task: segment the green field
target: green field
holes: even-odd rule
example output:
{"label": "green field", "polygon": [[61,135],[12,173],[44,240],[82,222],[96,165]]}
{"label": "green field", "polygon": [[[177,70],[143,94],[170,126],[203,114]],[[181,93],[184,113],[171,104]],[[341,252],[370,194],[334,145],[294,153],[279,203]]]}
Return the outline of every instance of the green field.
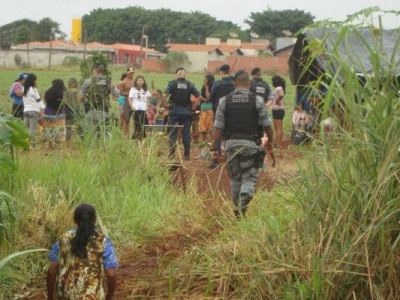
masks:
{"label": "green field", "polygon": [[[323,299],[400,299],[400,232],[399,228],[400,196],[400,101],[397,90],[393,89],[391,77],[378,78],[366,75],[368,83],[362,87],[351,66],[342,63],[340,71],[343,81],[334,75],[327,83],[328,92],[323,100],[322,111],[333,116],[336,129],[328,135],[313,136],[309,145],[275,150],[278,161],[275,169],[267,168],[267,180],[275,183],[271,189],[259,188],[250,205],[247,217],[239,221],[233,217],[232,204],[228,196],[215,187],[222,175],[211,181],[204,194],[197,194],[198,177],[194,176],[185,184],[171,184],[174,176],[166,158],[166,137],[153,135],[140,144],[135,141],[125,139],[116,127],[110,139],[81,141],[77,138],[70,144],[53,148],[40,144],[32,152],[13,148],[13,158],[17,166],[16,171],[7,170],[0,159],[0,299],[45,299],[45,281],[48,262],[45,251],[16,256],[21,250],[49,249],[60,234],[73,226],[71,212],[78,203],[87,202],[94,204],[99,214],[98,227],[110,236],[115,245],[120,263],[121,284],[117,288],[116,299]],[[39,89],[42,95],[54,78],[80,77],[78,70],[59,69],[50,71],[34,70],[38,77]],[[0,106],[7,112],[11,102],[7,95],[8,88],[20,70],[0,70]],[[381,44],[369,45],[375,74],[394,74],[395,64],[379,64]],[[290,127],[294,87],[288,83],[284,132],[286,136]],[[155,80],[155,87],[163,89],[173,74],[145,74],[147,81]],[[189,74],[187,78],[200,87],[203,74]],[[112,69],[113,81],[118,81],[124,68]],[[4,125],[0,123],[0,139],[8,138]],[[0,158],[9,153],[10,146],[1,148]],[[322,45],[312,55],[326,54]],[[191,166],[204,166],[206,162],[191,161]],[[329,59],[340,57],[334,51]],[[334,102],[337,115],[330,110]],[[347,26],[340,36],[345,38]],[[353,101],[362,98],[364,102]]]}

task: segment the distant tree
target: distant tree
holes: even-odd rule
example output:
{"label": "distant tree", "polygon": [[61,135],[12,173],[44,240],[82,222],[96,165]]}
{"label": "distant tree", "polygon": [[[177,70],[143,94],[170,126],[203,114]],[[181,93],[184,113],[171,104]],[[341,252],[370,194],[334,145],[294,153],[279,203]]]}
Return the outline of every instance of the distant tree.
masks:
{"label": "distant tree", "polygon": [[33,41],[48,41],[51,35],[53,39],[65,38],[65,33],[61,32],[59,28],[60,24],[54,21],[49,18],[45,18],[37,22],[26,19],[18,20],[0,27],[0,49],[9,49],[14,44],[27,43]]}
{"label": "distant tree", "polygon": [[51,36],[52,40],[56,39],[58,35],[62,33],[59,28],[60,24],[54,21],[49,18],[42,18],[44,19],[40,20],[37,26],[37,30],[35,36],[36,40],[39,41],[49,41]]}
{"label": "distant tree", "polygon": [[192,64],[189,59],[186,53],[185,52],[177,51],[172,51],[174,52],[169,52],[162,60],[168,67],[169,72],[175,72],[175,70],[179,67],[184,67],[186,68]]}
{"label": "distant tree", "polygon": [[17,31],[20,39],[22,34],[23,36],[23,30],[21,30],[17,29],[21,27],[26,28],[28,28],[33,32],[37,23],[33,21],[26,19],[21,19],[8,24],[4,25],[0,28],[0,45],[1,49],[10,49],[10,47],[14,44],[18,44],[15,40],[17,33]]}
{"label": "distant tree", "polygon": [[231,22],[219,21],[209,15],[197,11],[189,13],[175,12],[168,9],[147,10],[140,7],[129,7],[122,9],[98,9],[94,10],[88,15],[83,16],[82,23],[88,34],[88,41],[96,41],[106,43],[113,43],[118,42],[131,43],[133,38],[136,44],[140,44],[143,31],[148,37],[148,45],[158,50],[163,50],[164,45],[169,42],[176,43],[204,43],[206,36],[217,35],[225,39],[229,32],[236,32],[246,37],[247,33]]}
{"label": "distant tree", "polygon": [[282,32],[285,30],[288,30],[294,34],[299,30],[313,23],[314,21],[314,16],[301,10],[296,9],[294,10],[273,10],[269,9],[262,12],[251,13],[250,18],[244,21],[250,26],[251,31],[255,32],[261,36],[259,37],[264,37],[268,38],[275,37],[280,37],[286,35]]}
{"label": "distant tree", "polygon": [[23,25],[21,26],[20,26],[16,29],[14,38],[13,40],[15,44],[20,44],[27,43],[31,41],[32,41],[33,34],[30,28],[31,27],[25,26],[27,25]]}

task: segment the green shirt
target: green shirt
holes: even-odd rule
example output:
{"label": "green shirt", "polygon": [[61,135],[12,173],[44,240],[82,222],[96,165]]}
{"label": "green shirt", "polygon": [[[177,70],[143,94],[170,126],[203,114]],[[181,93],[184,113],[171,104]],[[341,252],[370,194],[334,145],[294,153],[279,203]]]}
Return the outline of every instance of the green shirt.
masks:
{"label": "green shirt", "polygon": [[202,102],[201,105],[201,111],[212,110],[212,103],[210,102]]}

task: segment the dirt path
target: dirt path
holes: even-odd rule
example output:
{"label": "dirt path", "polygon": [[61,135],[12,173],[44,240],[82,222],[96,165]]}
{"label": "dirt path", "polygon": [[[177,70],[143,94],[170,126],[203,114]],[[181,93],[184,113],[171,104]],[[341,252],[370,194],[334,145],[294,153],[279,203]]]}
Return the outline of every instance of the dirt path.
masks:
{"label": "dirt path", "polygon": [[[182,255],[200,242],[206,240],[212,240],[214,235],[220,231],[219,225],[214,224],[206,230],[204,226],[198,226],[196,227],[192,224],[183,224],[184,231],[171,233],[168,235],[148,242],[139,248],[123,248],[119,250],[121,259],[120,266],[118,270],[118,275],[119,281],[115,299],[127,299],[133,295],[141,295],[146,298],[158,298],[154,293],[154,286],[162,284],[154,281],[156,273],[165,269],[168,264],[167,262]],[[181,170],[183,176],[178,179],[180,185],[192,176],[196,176],[198,183],[197,192],[204,195],[203,203],[212,214],[224,200],[220,197],[216,199],[211,199],[211,189],[225,195],[225,199],[230,199],[230,181],[226,167],[211,170],[206,167],[209,162],[202,159],[194,159],[201,153],[201,149],[194,148],[191,154],[192,160],[188,162],[183,162],[183,166]],[[295,147],[287,147],[283,149],[277,149],[275,152],[277,162],[275,169],[270,166],[271,162],[267,160],[267,169],[260,176],[257,189],[266,189],[271,190],[277,182],[293,176],[297,170],[296,159],[303,157]],[[168,288],[168,283],[163,283],[166,289]]]}

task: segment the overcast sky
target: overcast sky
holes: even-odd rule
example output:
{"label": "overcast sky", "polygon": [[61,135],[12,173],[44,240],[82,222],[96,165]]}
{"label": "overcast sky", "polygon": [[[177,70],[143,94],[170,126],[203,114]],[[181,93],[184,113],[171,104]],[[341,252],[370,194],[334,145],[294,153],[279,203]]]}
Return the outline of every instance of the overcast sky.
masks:
{"label": "overcast sky", "polygon": [[[139,0],[135,1],[123,0],[20,0],[0,0],[1,9],[0,12],[0,26],[4,25],[17,20],[25,18],[36,21],[49,17],[60,24],[60,29],[70,37],[72,29],[72,18],[80,18],[97,8],[125,8],[129,6],[139,6],[148,9],[168,8],[174,11],[180,11],[184,12],[199,11],[209,14],[219,20],[231,21],[244,29],[249,27],[243,22],[253,12],[261,12],[269,8],[274,10],[297,9],[309,12],[314,16],[316,20],[323,20],[328,19],[342,21],[349,15],[359,11],[368,7],[377,6],[384,10],[393,10],[400,11],[400,0],[314,0],[273,0],[269,1],[257,0],[204,0],[200,1],[188,0],[184,1],[174,0]],[[384,28],[396,28],[400,27],[400,16],[383,16]]]}

